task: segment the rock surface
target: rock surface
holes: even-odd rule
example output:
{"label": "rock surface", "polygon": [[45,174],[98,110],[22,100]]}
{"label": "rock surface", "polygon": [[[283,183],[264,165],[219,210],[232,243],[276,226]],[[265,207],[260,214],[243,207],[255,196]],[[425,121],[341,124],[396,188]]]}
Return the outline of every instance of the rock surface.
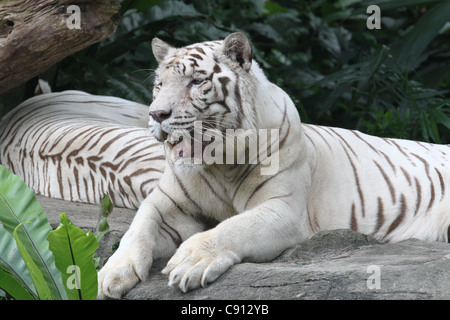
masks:
{"label": "rock surface", "polygon": [[[179,290],[167,286],[167,277],[159,272],[164,266],[166,261],[157,261],[153,266],[148,280],[139,284],[126,295],[123,299],[298,299],[450,299],[450,244],[438,242],[426,242],[413,239],[393,244],[383,244],[372,238],[349,230],[322,231],[308,241],[286,251],[271,263],[244,263],[233,266],[215,282],[206,287],[183,294]],[[99,206],[80,204],[38,197],[48,216],[51,224],[55,226],[59,223],[59,213],[66,212],[69,217],[77,226],[92,230],[96,225]],[[116,208],[109,220],[111,232],[104,237],[100,244],[99,254],[103,260],[108,257],[133,218],[134,211]]]}

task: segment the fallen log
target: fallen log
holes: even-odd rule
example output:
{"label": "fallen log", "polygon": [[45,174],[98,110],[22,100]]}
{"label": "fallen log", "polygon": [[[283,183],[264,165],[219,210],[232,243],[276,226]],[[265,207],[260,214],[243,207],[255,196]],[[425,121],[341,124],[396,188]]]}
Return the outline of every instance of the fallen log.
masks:
{"label": "fallen log", "polygon": [[119,8],[120,4],[115,0],[5,0],[0,2],[0,95],[18,86],[43,72],[64,58],[86,47],[109,37],[115,32],[120,20]]}

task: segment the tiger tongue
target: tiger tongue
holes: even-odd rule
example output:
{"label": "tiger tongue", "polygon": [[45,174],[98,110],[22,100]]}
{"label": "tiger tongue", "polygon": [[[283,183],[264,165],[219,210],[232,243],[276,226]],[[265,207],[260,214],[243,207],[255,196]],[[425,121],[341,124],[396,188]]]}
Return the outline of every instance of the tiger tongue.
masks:
{"label": "tiger tongue", "polygon": [[183,140],[174,145],[172,151],[173,152],[175,153],[176,157],[180,158],[187,157],[191,155],[191,150],[193,150],[193,148],[191,148],[191,142],[184,139]]}

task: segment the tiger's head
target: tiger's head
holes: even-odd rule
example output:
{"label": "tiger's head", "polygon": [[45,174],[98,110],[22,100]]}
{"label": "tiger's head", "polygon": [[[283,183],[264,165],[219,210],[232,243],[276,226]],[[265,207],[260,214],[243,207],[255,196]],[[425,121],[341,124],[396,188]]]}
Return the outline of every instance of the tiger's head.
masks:
{"label": "tiger's head", "polygon": [[[228,129],[255,129],[257,121],[252,98],[256,82],[253,68],[259,69],[252,60],[252,47],[246,36],[241,33],[232,33],[222,41],[212,41],[195,44],[180,48],[176,48],[155,37],[152,42],[153,53],[159,65],[155,72],[155,78],[153,92],[153,101],[150,107],[149,128],[158,141],[166,141],[166,145],[171,149],[177,149],[177,154],[182,157],[192,153],[194,149],[182,137],[189,136],[191,142],[201,139],[201,148],[205,148],[213,139],[203,139],[202,135],[209,129],[213,129],[223,133]],[[200,122],[200,133],[195,134],[195,129],[199,127]]]}

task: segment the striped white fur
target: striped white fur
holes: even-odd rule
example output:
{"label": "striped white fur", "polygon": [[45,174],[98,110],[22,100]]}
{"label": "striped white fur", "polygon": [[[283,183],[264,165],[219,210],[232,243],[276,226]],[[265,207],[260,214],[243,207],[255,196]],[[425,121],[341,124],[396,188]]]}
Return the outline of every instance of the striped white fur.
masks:
{"label": "striped white fur", "polygon": [[[251,46],[243,34],[232,34],[223,41],[205,42],[177,49],[158,39],[153,40],[153,51],[159,63],[155,77],[154,100],[150,107],[149,129],[156,139],[164,142],[166,156],[178,146],[186,153],[187,146],[171,139],[178,130],[187,130],[191,135],[194,122],[199,120],[221,131],[228,129],[279,129],[279,170],[273,175],[261,175],[262,163],[194,165],[183,161],[172,161],[167,156],[165,166],[159,160],[163,154],[145,130],[140,129],[148,118],[148,108],[113,98],[85,96],[89,100],[95,99],[95,108],[82,112],[81,105],[66,116],[60,102],[55,105],[55,118],[43,111],[39,118],[20,124],[28,113],[39,112],[25,105],[37,100],[29,100],[3,122],[8,129],[2,132],[1,161],[27,179],[27,183],[34,185],[35,175],[48,182],[42,192],[48,189],[50,195],[71,200],[93,201],[93,196],[74,199],[94,180],[102,181],[101,171],[92,172],[71,154],[86,144],[84,157],[115,157],[119,154],[129,160],[135,152],[149,148],[149,155],[127,167],[127,176],[134,176],[133,172],[145,172],[138,182],[127,183],[121,178],[121,189],[111,185],[100,190],[115,191],[117,200],[144,193],[140,189],[142,183],[153,178],[152,174],[164,172],[156,187],[142,202],[134,220],[117,250],[99,273],[99,298],[109,297],[118,298],[138,282],[145,279],[154,259],[173,256],[163,272],[169,274],[169,283],[185,291],[202,286],[213,281],[234,264],[246,260],[258,262],[273,259],[285,249],[307,239],[320,230],[346,228],[372,235],[383,241],[398,241],[410,238],[438,241],[448,241],[447,231],[450,224],[450,193],[449,146],[395,139],[373,137],[356,131],[302,124],[294,104],[284,91],[267,80],[260,68],[251,58]],[[89,148],[88,134],[81,134],[82,127],[91,123],[99,130],[118,129],[114,138],[96,132],[98,148]],[[39,157],[23,160],[33,149],[37,155],[43,147],[50,154],[61,155],[60,163],[70,163],[69,170],[58,173],[59,167],[51,164],[55,157],[48,157],[47,164]],[[59,142],[58,132],[64,132],[63,153],[50,153],[52,145]],[[57,180],[71,180],[72,193],[62,192]],[[39,128],[48,122],[46,130],[54,136],[44,135]],[[79,178],[79,172],[87,169],[86,183]],[[72,95],[82,93],[60,93],[60,100]],[[87,111],[98,108],[99,113],[89,115]],[[207,221],[216,225],[209,230]],[[39,104],[44,111],[47,106],[44,102]],[[38,174],[35,168],[47,168]],[[155,185],[148,185],[147,193]],[[132,201],[122,201],[125,206]],[[76,179],[74,168],[79,171]]]}
{"label": "striped white fur", "polygon": [[397,241],[412,238],[434,241],[448,241],[448,229],[450,222],[450,173],[448,163],[450,156],[450,146],[395,139],[380,138],[364,134],[357,131],[307,125],[303,125],[306,138],[314,152],[309,153],[315,157],[312,175],[316,192],[310,192],[308,207],[311,233],[323,230],[342,228],[350,228],[385,241]]}
{"label": "striped white fur", "polygon": [[156,186],[163,172],[165,159],[161,145],[144,128],[147,122],[148,106],[113,97],[96,96],[77,91],[67,91],[59,93],[50,93],[36,96],[24,102],[3,118],[0,124],[0,163],[21,177],[35,193],[64,200],[98,203],[107,191],[114,204],[122,207],[137,208],[142,201]]}

